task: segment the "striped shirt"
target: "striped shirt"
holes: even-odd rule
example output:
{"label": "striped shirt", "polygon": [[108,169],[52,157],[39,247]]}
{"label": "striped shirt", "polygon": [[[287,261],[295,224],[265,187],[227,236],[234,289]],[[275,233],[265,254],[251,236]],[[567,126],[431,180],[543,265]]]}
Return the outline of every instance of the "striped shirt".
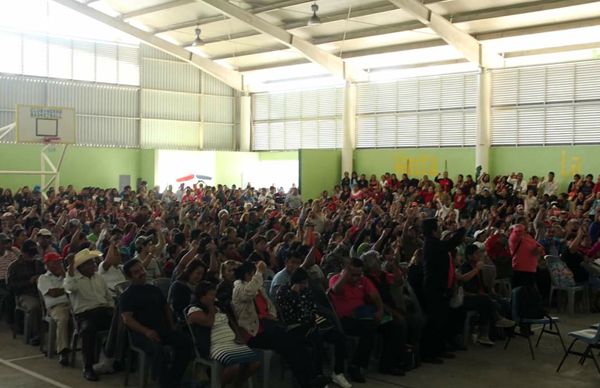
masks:
{"label": "striped shirt", "polygon": [[18,259],[18,253],[13,249],[9,249],[5,251],[3,255],[0,255],[0,281],[5,282],[6,280],[7,271],[10,264],[14,261]]}

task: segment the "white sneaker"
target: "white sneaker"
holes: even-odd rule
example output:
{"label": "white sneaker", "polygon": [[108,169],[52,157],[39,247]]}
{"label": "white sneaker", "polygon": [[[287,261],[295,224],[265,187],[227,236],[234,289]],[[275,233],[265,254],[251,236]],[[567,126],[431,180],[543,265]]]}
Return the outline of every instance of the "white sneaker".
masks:
{"label": "white sneaker", "polygon": [[104,352],[101,352],[99,362],[93,365],[93,369],[96,374],[107,374],[114,373],[114,369],[113,367],[115,359],[111,357],[111,358],[105,356]]}
{"label": "white sneaker", "polygon": [[96,374],[109,374],[114,373],[114,369],[112,365],[113,364],[99,362],[99,363],[93,365],[93,369]]}
{"label": "white sneaker", "polygon": [[484,336],[480,336],[477,341],[478,341],[479,344],[487,346],[493,346],[495,343],[488,338],[490,337]]}
{"label": "white sneaker", "polygon": [[352,384],[348,382],[343,373],[338,374],[332,373],[332,382],[336,384],[342,388],[351,388]]}
{"label": "white sneaker", "polygon": [[496,327],[501,328],[507,328],[514,327],[516,323],[514,321],[504,318],[502,318],[496,322],[495,325]]}

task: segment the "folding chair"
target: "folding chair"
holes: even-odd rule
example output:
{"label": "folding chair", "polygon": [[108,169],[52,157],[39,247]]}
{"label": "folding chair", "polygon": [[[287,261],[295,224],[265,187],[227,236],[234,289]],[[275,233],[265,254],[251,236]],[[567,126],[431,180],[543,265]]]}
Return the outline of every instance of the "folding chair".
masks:
{"label": "folding chair", "polygon": [[[569,354],[580,356],[579,364],[583,365],[588,357],[593,360],[599,375],[600,373],[600,366],[597,358],[592,349],[600,349],[600,329],[598,328],[599,324],[596,324],[596,329],[587,329],[571,332],[567,335],[574,338],[568,349],[566,350],[563,358],[557,368],[556,372],[559,372],[564,362]],[[587,345],[584,352],[577,352],[572,350],[573,346],[578,341],[584,342]]]}
{"label": "folding chair", "polygon": [[[515,322],[516,326],[521,325],[526,325],[541,324],[542,328],[538,337],[535,347],[537,348],[544,333],[554,335],[559,337],[562,347],[566,352],[566,348],[560,332],[558,324],[560,320],[558,317],[545,316],[545,317],[538,319],[531,319],[521,318],[519,314],[519,309],[521,301],[521,297],[522,287],[518,287],[512,290],[512,318]],[[535,355],[531,340],[531,336],[527,333],[516,333],[513,326],[512,332],[507,337],[504,348],[506,350],[512,338],[516,335],[527,338],[528,343],[532,359],[535,360]],[[547,325],[549,329],[545,329]],[[555,331],[551,330],[555,327]]]}

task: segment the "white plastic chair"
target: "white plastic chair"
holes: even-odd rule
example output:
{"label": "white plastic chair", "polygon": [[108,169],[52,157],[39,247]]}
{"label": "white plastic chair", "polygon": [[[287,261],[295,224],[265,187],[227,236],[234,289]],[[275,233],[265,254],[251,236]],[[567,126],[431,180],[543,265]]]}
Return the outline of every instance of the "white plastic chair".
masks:
{"label": "white plastic chair", "polygon": [[[556,276],[557,271],[564,273],[571,273],[565,262],[560,257],[547,255],[545,258],[550,275],[551,280],[551,284],[549,296],[549,306],[551,306],[552,300],[555,293],[556,292],[558,296],[562,290],[567,293],[568,301],[567,310],[569,314],[573,314],[575,310],[575,297],[577,293],[582,293],[582,297],[585,305],[585,312],[590,313],[589,292],[589,288],[587,284],[583,284],[568,286],[562,280]],[[557,301],[557,311],[560,312],[560,297]]]}

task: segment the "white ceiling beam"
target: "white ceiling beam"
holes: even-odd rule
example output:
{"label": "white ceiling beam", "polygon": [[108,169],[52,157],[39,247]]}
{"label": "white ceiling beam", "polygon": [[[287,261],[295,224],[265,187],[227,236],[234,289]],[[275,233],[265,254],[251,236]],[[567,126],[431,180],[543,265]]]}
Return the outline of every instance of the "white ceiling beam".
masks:
{"label": "white ceiling beam", "polygon": [[[369,16],[391,11],[397,10],[397,7],[386,0],[376,3],[372,3],[367,6],[352,8],[350,16],[350,20],[364,16]],[[216,36],[205,39],[207,44],[220,42],[260,35],[258,31],[250,30],[231,34]],[[325,24],[348,19],[348,9],[327,14],[320,13],[321,25]],[[286,30],[290,30],[307,26],[307,19],[288,21],[278,26]],[[448,0],[423,0],[424,4],[440,3]],[[411,27],[418,28],[423,26],[421,22],[411,21]],[[335,35],[342,37],[344,32]],[[183,45],[185,46],[190,45],[191,41]],[[384,28],[387,26],[380,26],[379,28]],[[187,27],[194,25],[195,24],[191,24]],[[348,34],[354,33],[349,31]]]}
{"label": "white ceiling beam", "polygon": [[393,4],[411,14],[418,20],[430,28],[435,32],[450,45],[462,53],[466,59],[483,67],[497,67],[502,65],[502,59],[497,53],[488,52],[480,43],[480,42],[467,33],[461,30],[442,16],[432,11],[427,7],[416,0],[388,0]]}
{"label": "white ceiling beam", "polygon": [[168,42],[153,35],[132,26],[120,20],[114,18],[74,0],[53,0],[53,1],[123,32],[128,34],[153,47],[174,56],[191,64],[203,71],[217,78],[236,90],[245,91],[244,80],[242,74],[218,64],[211,60],[197,55],[183,48]]}
{"label": "white ceiling beam", "polygon": [[[600,17],[592,17],[594,18],[581,19],[564,22],[551,23],[532,26],[513,28],[509,29],[484,31],[473,34],[473,37],[480,41],[523,36],[534,34],[559,31],[580,28],[596,26],[600,26]],[[412,42],[347,51],[342,54],[343,59],[390,53],[411,50],[442,46],[447,43],[441,39],[433,39],[424,41]],[[556,48],[549,47],[536,50],[524,50],[520,52],[508,52],[502,54],[505,58],[518,56],[533,55],[554,52],[572,51],[576,49],[595,48],[593,42],[588,46],[584,45],[577,45],[563,46]],[[301,64],[306,63],[305,59],[296,59],[294,60],[281,61],[273,64],[242,67],[236,70],[242,72],[261,70],[271,68]]]}
{"label": "white ceiling beam", "polygon": [[[526,13],[557,9],[569,6],[589,4],[598,0],[539,0],[531,3],[519,3],[512,5],[475,10],[457,14],[449,14],[443,16],[454,24],[492,18],[521,15]],[[423,24],[418,21],[409,21],[401,23],[379,26],[341,33],[315,37],[310,41],[315,45],[338,42],[344,39],[349,40],[408,31],[422,28]],[[284,45],[272,45],[270,46],[236,51],[235,54],[224,54],[215,56],[210,59],[217,60],[266,53],[285,49]],[[205,39],[205,43],[214,43],[224,40],[231,40],[253,35],[254,31]],[[378,4],[373,6],[373,11],[386,9]],[[284,26],[285,29],[297,28],[291,23]],[[322,15],[321,17],[323,24],[331,21]],[[385,3],[397,10],[397,7],[386,0]],[[425,0],[423,4],[437,2],[430,0]],[[480,39],[474,35],[475,39]]]}
{"label": "white ceiling beam", "polygon": [[228,16],[236,19],[246,24],[256,30],[272,37],[285,45],[298,51],[307,58],[313,62],[323,67],[336,76],[342,79],[353,82],[360,82],[368,80],[368,74],[361,68],[349,65],[340,58],[321,49],[309,42],[296,36],[277,26],[275,26],[260,18],[226,1],[220,0],[200,0],[213,7]]}
{"label": "white ceiling beam", "polygon": [[175,0],[140,9],[124,13],[121,15],[121,19],[125,20],[145,15],[165,10],[181,6],[195,2],[195,0]]}
{"label": "white ceiling beam", "polygon": [[511,58],[527,56],[543,55],[546,54],[568,52],[572,51],[585,50],[596,49],[600,48],[600,42],[592,42],[588,43],[565,45],[561,46],[527,50],[515,51],[504,52],[503,54],[504,58]]}
{"label": "white ceiling beam", "polygon": [[[186,21],[155,29],[154,33],[158,34],[181,29],[192,27],[199,25],[203,25],[227,19],[226,15],[218,15],[204,18]],[[255,14],[265,13],[274,10],[313,2],[315,0],[287,0],[285,1],[277,2],[272,4],[256,7],[246,11]]]}
{"label": "white ceiling beam", "polygon": [[535,34],[573,29],[596,26],[600,26],[600,17],[591,17],[591,18],[572,20],[563,22],[551,23],[515,28],[505,29],[493,31],[477,33],[473,35],[480,40],[488,40]]}

